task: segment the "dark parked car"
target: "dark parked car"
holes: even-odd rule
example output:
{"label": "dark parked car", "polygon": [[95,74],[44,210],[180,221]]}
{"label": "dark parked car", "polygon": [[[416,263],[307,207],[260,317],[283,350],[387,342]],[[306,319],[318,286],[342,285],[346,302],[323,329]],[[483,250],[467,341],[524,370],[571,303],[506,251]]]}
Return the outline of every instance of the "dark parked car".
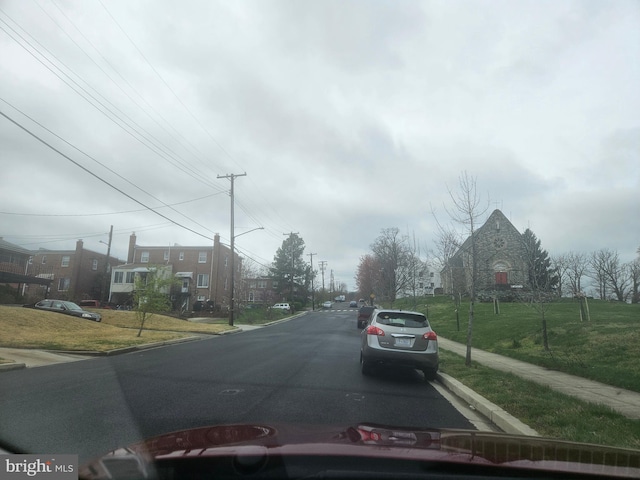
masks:
{"label": "dark parked car", "polygon": [[373,311],[369,324],[361,333],[361,344],[360,361],[362,373],[366,375],[370,374],[373,365],[380,364],[414,368],[423,371],[426,380],[434,380],[438,369],[438,346],[437,335],[431,328],[427,319],[424,314],[417,312],[381,309]]}
{"label": "dark parked car", "polygon": [[99,322],[101,321],[101,315],[97,313],[86,311],[76,304],[69,301],[50,299],[45,299],[31,305],[23,305],[26,307],[39,309],[54,312],[60,313],[94,321]]}
{"label": "dark parked car", "polygon": [[363,306],[358,310],[357,323],[357,328],[362,329],[367,324],[372,312],[376,309],[372,306]]}

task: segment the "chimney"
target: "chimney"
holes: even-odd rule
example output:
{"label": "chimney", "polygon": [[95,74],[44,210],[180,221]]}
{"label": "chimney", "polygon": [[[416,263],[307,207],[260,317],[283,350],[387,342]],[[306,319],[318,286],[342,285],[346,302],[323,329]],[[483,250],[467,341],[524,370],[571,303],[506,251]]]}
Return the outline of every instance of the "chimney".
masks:
{"label": "chimney", "polygon": [[127,263],[129,264],[134,263],[135,250],[136,244],[136,236],[134,231],[130,236],[128,252]]}

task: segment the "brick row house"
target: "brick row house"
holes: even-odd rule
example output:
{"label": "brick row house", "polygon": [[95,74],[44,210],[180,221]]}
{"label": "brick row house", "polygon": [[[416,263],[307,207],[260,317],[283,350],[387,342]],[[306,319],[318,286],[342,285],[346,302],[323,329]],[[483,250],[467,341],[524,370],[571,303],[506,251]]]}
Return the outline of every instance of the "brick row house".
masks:
{"label": "brick row house", "polygon": [[52,281],[48,291],[37,287],[28,289],[28,296],[33,299],[42,298],[55,298],[76,301],[87,299],[106,300],[108,296],[109,276],[111,269],[122,262],[123,260],[84,248],[83,239],[76,242],[76,250],[55,250],[41,249],[34,251],[28,271],[47,271],[49,277]]}
{"label": "brick row house", "polygon": [[0,302],[5,303],[12,303],[19,302],[21,298],[26,292],[28,286],[38,286],[46,291],[52,282],[52,271],[51,266],[31,267],[33,253],[32,251],[6,241],[0,236],[0,283],[3,287]]}
{"label": "brick row house", "polygon": [[41,249],[34,251],[27,250],[2,240],[0,244],[0,283],[9,284],[19,289],[18,295],[24,295],[30,302],[46,298],[54,298],[78,301],[85,299],[106,299],[108,295],[108,276],[112,267],[122,263],[120,259],[86,249],[81,239],[76,242],[76,250],[55,250]]}
{"label": "brick row house", "polygon": [[[131,301],[136,275],[142,275],[148,272],[150,267],[162,267],[180,280],[180,285],[170,292],[174,308],[182,312],[192,311],[197,302],[204,302],[217,310],[228,309],[231,277],[231,248],[220,242],[220,236],[216,234],[212,245],[204,246],[146,246],[138,245],[135,232],[129,238],[127,262],[117,266],[111,271],[110,290],[110,302],[122,305],[131,305]],[[234,262],[236,285],[240,282],[240,274],[242,267],[242,259],[236,252]]]}
{"label": "brick row house", "polygon": [[242,301],[250,305],[260,305],[264,306],[271,305],[275,303],[282,302],[287,300],[284,296],[277,293],[278,284],[278,280],[268,277],[260,277],[256,278],[245,279],[241,288],[241,292],[243,297]]}

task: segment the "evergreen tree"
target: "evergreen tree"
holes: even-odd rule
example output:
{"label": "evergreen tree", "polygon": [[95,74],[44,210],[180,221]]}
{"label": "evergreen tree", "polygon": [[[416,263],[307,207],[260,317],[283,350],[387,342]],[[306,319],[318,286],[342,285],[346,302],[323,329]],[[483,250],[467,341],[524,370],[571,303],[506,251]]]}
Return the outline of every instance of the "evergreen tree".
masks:
{"label": "evergreen tree", "polygon": [[558,285],[559,279],[556,271],[551,265],[551,260],[547,251],[542,248],[540,240],[536,236],[530,229],[526,229],[522,237],[526,258],[526,263],[528,267],[528,277],[530,289],[545,292],[553,292]]}
{"label": "evergreen tree", "polygon": [[291,302],[295,300],[305,303],[311,273],[309,265],[304,260],[303,254],[305,247],[305,243],[298,234],[292,233],[283,241],[282,245],[277,251],[274,257],[274,261],[270,270],[270,277],[277,281],[276,291]]}

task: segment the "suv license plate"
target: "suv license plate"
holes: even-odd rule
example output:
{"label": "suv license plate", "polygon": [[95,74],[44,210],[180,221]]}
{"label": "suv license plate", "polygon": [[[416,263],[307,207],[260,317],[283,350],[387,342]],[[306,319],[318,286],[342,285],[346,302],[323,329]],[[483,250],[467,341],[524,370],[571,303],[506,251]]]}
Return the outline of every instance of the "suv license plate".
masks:
{"label": "suv license plate", "polygon": [[410,339],[406,338],[396,338],[395,340],[395,344],[396,346],[405,347],[410,347],[411,345]]}

